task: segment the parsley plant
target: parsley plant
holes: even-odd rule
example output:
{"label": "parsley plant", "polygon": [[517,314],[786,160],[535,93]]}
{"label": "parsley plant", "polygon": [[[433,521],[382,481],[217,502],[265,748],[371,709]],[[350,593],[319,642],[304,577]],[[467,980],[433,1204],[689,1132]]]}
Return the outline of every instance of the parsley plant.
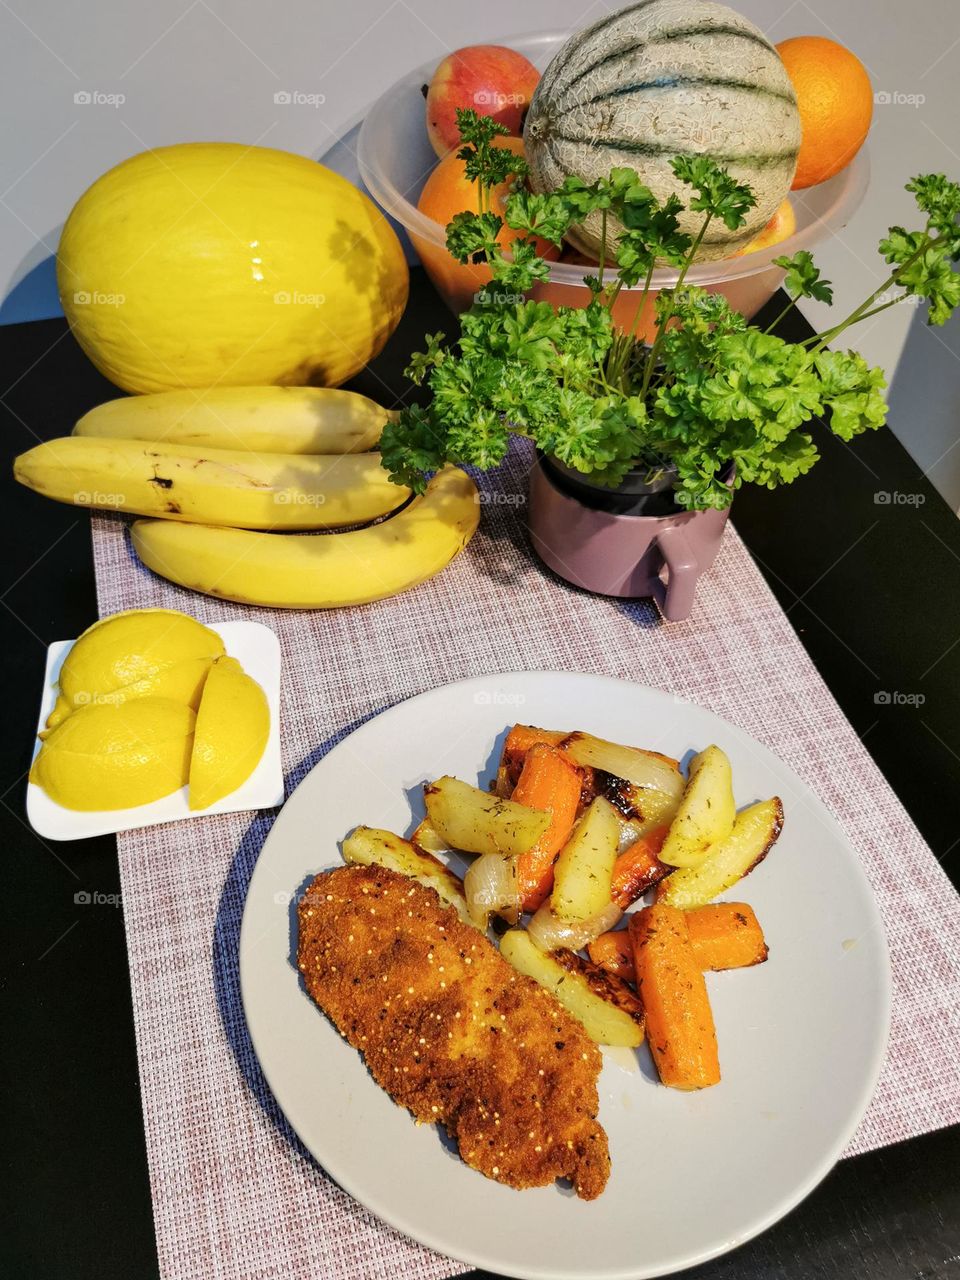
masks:
{"label": "parsley plant", "polygon": [[[884,374],[853,351],[828,348],[849,326],[913,296],[929,303],[928,323],[943,325],[960,301],[960,186],[941,175],[920,176],[908,184],[924,221],[919,230],[892,227],[879,250],[892,269],[886,281],[840,323],[802,343],[788,343],[774,332],[783,312],[766,332],[748,323],[718,294],[685,284],[686,276],[713,221],[737,231],[756,203],[751,189],[706,157],[676,157],[671,167],[690,195],[659,202],[633,169],[617,168],[591,185],[572,175],[553,193],[532,193],[523,184],[527,169],[521,157],[494,144],[504,127],[472,111],[460,111],[461,157],[478,191],[477,211],[459,213],[447,226],[447,248],[459,262],[487,263],[492,279],[461,318],[460,338],[447,345],[443,334],[427,335],[426,350],[413,356],[406,375],[430,391],[428,405],[407,408],[384,429],[380,453],[392,479],[421,493],[431,474],[448,462],[491,469],[504,459],[513,433],[531,438],[539,449],[605,485],[616,486],[630,470],[673,468],[675,500],[686,509],[726,508],[732,496],[724,477],[735,462],[734,487],[750,482],[773,488],[808,471],[819,457],[807,424],[822,416],[845,442],[885,421]],[[560,245],[569,229],[599,211],[602,249],[597,273],[583,277],[591,296],[584,307],[555,306],[525,297],[550,271],[536,240]],[[832,302],[832,290],[807,251],[773,260],[784,270],[790,309],[800,297]],[[676,284],[655,294],[656,333],[648,346],[634,332],[651,293],[654,269],[665,263],[678,269]],[[611,311],[622,289],[639,287],[639,302],[629,331],[616,326]],[[514,176],[502,216],[490,207],[490,190]],[[695,236],[680,230],[683,208],[704,215]],[[505,252],[497,239],[505,223],[518,235]],[[621,228],[616,238],[607,234],[611,218]]]}

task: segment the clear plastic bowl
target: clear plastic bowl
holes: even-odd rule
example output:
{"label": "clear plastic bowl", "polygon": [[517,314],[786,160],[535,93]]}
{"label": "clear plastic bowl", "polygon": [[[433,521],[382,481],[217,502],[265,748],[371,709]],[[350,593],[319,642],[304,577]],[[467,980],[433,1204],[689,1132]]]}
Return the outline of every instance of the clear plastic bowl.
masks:
{"label": "clear plastic bowl", "polygon": [[[429,82],[437,65],[435,59],[401,78],[381,96],[368,113],[358,136],[358,161],[361,176],[370,194],[408,236],[434,286],[455,314],[470,306],[478,288],[490,278],[483,266],[463,267],[445,249],[445,227],[424,215],[415,207],[423,186],[437,159],[426,134],[423,86]],[[735,309],[750,319],[780,287],[784,272],[772,264],[772,258],[810,247],[840,230],[859,206],[869,182],[869,163],[866,148],[862,148],[850,166],[828,182],[790,194],[798,225],[794,235],[770,248],[734,258],[696,265],[687,273],[687,282],[724,294]],[[590,300],[582,277],[589,268],[569,263],[551,263],[549,279],[536,284],[532,296],[556,304],[583,306]],[[635,315],[642,288],[622,290],[613,315],[625,327],[635,323],[638,336],[644,337],[653,318],[653,297],[658,289],[674,285],[678,272],[669,268],[656,271],[643,316]],[[503,39],[543,70],[570,33],[555,31]]]}

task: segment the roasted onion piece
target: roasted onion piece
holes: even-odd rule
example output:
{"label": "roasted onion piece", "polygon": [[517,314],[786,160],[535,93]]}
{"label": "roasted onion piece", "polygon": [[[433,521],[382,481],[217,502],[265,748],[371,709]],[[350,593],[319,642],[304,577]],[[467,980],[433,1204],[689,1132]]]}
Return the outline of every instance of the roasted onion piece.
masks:
{"label": "roasted onion piece", "polygon": [[464,879],[464,890],[469,918],[478,929],[486,930],[491,915],[495,913],[511,924],[516,924],[520,914],[520,894],[517,873],[516,858],[492,852],[477,857],[467,870]]}
{"label": "roasted onion piece", "polygon": [[612,902],[597,915],[585,921],[569,922],[560,919],[551,911],[549,899],[535,913],[528,926],[528,932],[541,949],[547,951],[565,950],[580,951],[602,934],[614,928],[622,917],[623,912],[617,904]]}

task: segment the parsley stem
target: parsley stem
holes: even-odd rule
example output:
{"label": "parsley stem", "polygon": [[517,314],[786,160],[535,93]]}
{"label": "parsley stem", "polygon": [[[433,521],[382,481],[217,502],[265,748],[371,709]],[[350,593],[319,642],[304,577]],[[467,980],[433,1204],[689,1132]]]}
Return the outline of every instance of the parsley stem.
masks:
{"label": "parsley stem", "polygon": [[926,233],[917,249],[862,303],[842,322],[830,329],[814,335],[803,344],[816,343],[811,349],[811,354],[815,355],[847,328],[863,319],[867,313],[874,314],[871,309],[878,298],[892,286],[899,285],[903,273],[910,267],[932,246],[937,244],[941,237],[933,238]]}
{"label": "parsley stem", "polygon": [[601,229],[598,278],[598,282],[601,288],[603,287],[606,253],[607,239],[607,209],[601,210]]}
{"label": "parsley stem", "polygon": [[914,296],[907,292],[906,292],[890,300],[863,313],[858,320],[864,320],[880,313],[909,299]]}
{"label": "parsley stem", "polygon": [[618,277],[614,286],[608,297],[607,301],[603,304],[608,312],[610,312],[612,318],[612,310],[621,290],[624,287],[622,278]]}
{"label": "parsley stem", "polygon": [[673,288],[672,292],[674,299],[678,293],[695,258],[713,216],[712,211],[708,211],[700,230],[684,262],[676,283]]}
{"label": "parsley stem", "polygon": [[650,289],[654,267],[654,263],[652,259],[645,278],[645,280],[640,299],[633,318],[630,328],[630,334],[635,337],[637,326],[640,320]]}
{"label": "parsley stem", "polygon": [[832,341],[848,326],[878,314],[885,310],[906,300],[912,296],[909,292],[904,293],[880,305],[859,313],[833,328],[806,340],[804,345],[817,341],[817,346],[813,348],[813,354],[820,350],[823,346]]}
{"label": "parsley stem", "polygon": [[656,336],[648,356],[640,392],[640,399],[645,400],[657,358],[667,326],[673,314],[673,307],[680,289],[700,247],[713,216],[712,211],[708,211],[699,231],[681,268],[677,281],[669,292],[671,301],[669,307],[665,309],[658,325]]}
{"label": "parsley stem", "polygon": [[780,323],[791,310],[796,306],[799,295],[790,299],[787,304],[764,331],[764,335],[769,335]]}

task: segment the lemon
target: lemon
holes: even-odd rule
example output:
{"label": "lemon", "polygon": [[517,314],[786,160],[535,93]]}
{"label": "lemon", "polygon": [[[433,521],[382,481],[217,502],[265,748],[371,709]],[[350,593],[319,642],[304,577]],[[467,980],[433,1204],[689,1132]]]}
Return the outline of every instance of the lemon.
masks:
{"label": "lemon", "polygon": [[272,149],[231,143],[190,143],[157,148],[129,158],[100,177],[80,198],[65,223],[57,255],[58,286],[65,314],[80,345],[100,371],[127,391],[150,392],[182,387],[283,384],[337,386],[358,372],[383,346],[398,323],[408,296],[408,271],[402,247],[391,226],[369,198],[345,178],[306,157]]}
{"label": "lemon", "polygon": [[94,624],[73,645],[60,670],[58,701],[47,722],[48,731],[54,728],[78,707],[121,703],[134,698],[151,697],[170,698],[197,707],[206,675],[213,660],[225,652],[220,636],[190,616],[170,609],[133,610],[113,615]]}
{"label": "lemon", "polygon": [[79,707],[47,735],[31,770],[30,781],[42,787],[49,797],[66,808],[89,811],[131,808],[154,801],[179,789],[188,779],[196,718],[195,711],[180,701],[148,697],[117,704],[91,704]]}
{"label": "lemon", "polygon": [[260,685],[244,672],[236,658],[222,657],[215,661],[209,672],[198,711],[189,780],[189,804],[191,809],[206,808],[237,789],[253,772],[262,757],[269,733],[270,717],[267,699]]}

